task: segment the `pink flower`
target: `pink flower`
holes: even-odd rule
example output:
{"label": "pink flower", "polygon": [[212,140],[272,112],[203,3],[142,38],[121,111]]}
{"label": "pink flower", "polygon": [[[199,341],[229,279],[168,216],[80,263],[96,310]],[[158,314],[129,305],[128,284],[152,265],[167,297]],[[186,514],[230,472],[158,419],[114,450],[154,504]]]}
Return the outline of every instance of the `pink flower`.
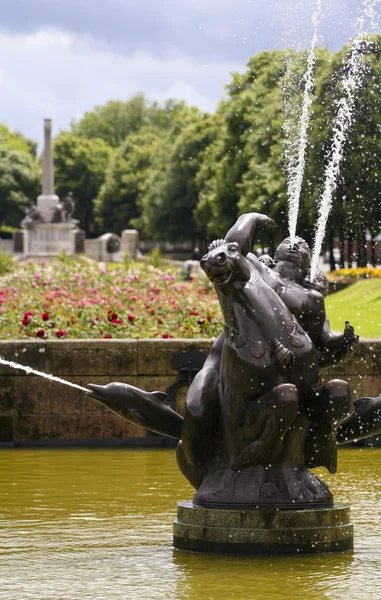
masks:
{"label": "pink flower", "polygon": [[135,315],[133,314],[129,314],[128,316],[128,320],[129,322],[133,322],[135,318]]}

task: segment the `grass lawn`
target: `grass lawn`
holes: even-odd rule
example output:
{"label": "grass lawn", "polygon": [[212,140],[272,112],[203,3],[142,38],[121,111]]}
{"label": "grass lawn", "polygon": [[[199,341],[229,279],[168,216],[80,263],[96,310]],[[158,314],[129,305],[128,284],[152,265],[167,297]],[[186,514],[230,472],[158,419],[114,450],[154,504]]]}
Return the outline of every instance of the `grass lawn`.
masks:
{"label": "grass lawn", "polygon": [[357,334],[364,338],[372,338],[381,337],[381,279],[367,279],[358,281],[353,285],[341,291],[328,296],[325,300],[327,314],[331,325],[331,329],[335,331],[342,331],[344,327],[344,323],[347,319],[354,327]]}

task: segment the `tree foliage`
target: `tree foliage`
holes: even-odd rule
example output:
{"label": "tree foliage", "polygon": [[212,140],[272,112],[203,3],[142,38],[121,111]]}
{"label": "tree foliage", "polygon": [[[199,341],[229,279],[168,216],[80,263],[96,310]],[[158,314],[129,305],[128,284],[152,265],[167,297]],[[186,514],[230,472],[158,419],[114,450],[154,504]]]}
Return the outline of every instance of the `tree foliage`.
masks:
{"label": "tree foliage", "polygon": [[73,121],[71,127],[74,135],[88,139],[97,138],[103,139],[109,146],[116,148],[120,146],[130,134],[136,133],[143,128],[150,127],[168,130],[175,128],[180,129],[183,123],[193,116],[197,116],[199,111],[195,108],[189,108],[184,101],[168,100],[162,105],[156,102],[149,102],[143,93],[138,93],[127,101],[113,100],[102,106],[97,106],[91,111],[86,112],[83,118],[78,122]]}
{"label": "tree foliage", "polygon": [[25,215],[26,210],[35,200],[38,194],[41,190],[41,173],[38,164],[29,151],[25,152],[17,149],[11,149],[4,143],[0,145],[0,224],[15,227],[19,226],[20,222]]}
{"label": "tree foliage", "polygon": [[119,233],[130,226],[133,219],[139,217],[139,202],[145,186],[154,155],[160,142],[160,137],[156,129],[146,128],[137,133],[131,134],[115,153],[111,159],[107,171],[105,181],[101,188],[96,201],[96,213],[98,222],[102,230],[111,230]]}
{"label": "tree foliage", "polygon": [[54,139],[54,157],[56,192],[62,199],[71,191],[76,202],[75,217],[80,220],[81,227],[88,233],[94,232],[94,202],[104,181],[108,164],[112,154],[112,149],[100,138],[87,139],[78,137],[70,133],[61,133]]}
{"label": "tree foliage", "polygon": [[139,203],[140,215],[135,221],[135,225],[143,230],[145,234],[155,239],[161,239],[164,231],[167,240],[173,242],[187,240],[205,239],[206,233],[205,223],[196,223],[193,214],[198,202],[200,188],[197,176],[203,162],[212,142],[217,138],[221,121],[215,116],[205,115],[195,122],[185,127],[174,139],[170,136],[162,140],[153,157],[151,174],[147,182]]}
{"label": "tree foliage", "polygon": [[4,123],[0,123],[0,144],[5,146],[12,150],[29,153],[34,157],[36,157],[37,151],[37,143],[33,140],[27,138],[17,131],[11,131],[8,126]]}

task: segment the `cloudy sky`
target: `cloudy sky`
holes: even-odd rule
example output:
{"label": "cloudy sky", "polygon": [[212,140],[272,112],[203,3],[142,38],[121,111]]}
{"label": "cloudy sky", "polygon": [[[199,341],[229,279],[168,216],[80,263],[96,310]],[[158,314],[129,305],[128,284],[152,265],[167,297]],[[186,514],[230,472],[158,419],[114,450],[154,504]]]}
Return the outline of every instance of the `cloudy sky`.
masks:
{"label": "cloudy sky", "polygon": [[[184,99],[206,110],[213,110],[221,98],[232,71],[242,71],[249,57],[260,50],[281,48],[290,45],[299,47],[308,45],[311,38],[311,17],[319,0],[5,0],[2,4],[0,27],[0,120],[41,142],[43,117],[53,117],[54,133],[69,127],[71,119],[79,119],[86,110],[112,99],[126,99],[138,91],[144,91],[150,99],[160,101],[170,97]],[[337,50],[355,34],[358,13],[364,5],[381,4],[381,0],[321,0],[322,12],[319,30],[321,44]]]}

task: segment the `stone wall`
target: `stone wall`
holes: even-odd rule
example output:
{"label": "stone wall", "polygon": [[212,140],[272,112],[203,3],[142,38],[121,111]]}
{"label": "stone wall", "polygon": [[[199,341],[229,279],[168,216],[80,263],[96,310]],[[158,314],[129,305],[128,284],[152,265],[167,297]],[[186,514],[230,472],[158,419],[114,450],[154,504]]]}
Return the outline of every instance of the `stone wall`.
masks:
{"label": "stone wall", "polygon": [[[158,445],[166,443],[164,439],[147,433],[142,429],[130,424],[89,398],[79,390],[0,365],[0,443],[17,445],[40,444],[151,444]],[[103,384],[113,381],[123,381],[150,391],[165,390],[179,379],[179,370],[173,367],[173,359],[184,363],[184,352],[193,352],[200,361],[200,352],[205,358],[210,350],[213,340],[75,340],[71,341],[55,340],[0,341],[0,356],[84,386],[89,382]],[[368,341],[362,342],[354,356],[346,363],[322,372],[324,380],[336,377],[346,379],[350,384],[354,397],[381,395],[381,341]],[[182,387],[176,397],[176,410],[183,412],[186,387]]]}

